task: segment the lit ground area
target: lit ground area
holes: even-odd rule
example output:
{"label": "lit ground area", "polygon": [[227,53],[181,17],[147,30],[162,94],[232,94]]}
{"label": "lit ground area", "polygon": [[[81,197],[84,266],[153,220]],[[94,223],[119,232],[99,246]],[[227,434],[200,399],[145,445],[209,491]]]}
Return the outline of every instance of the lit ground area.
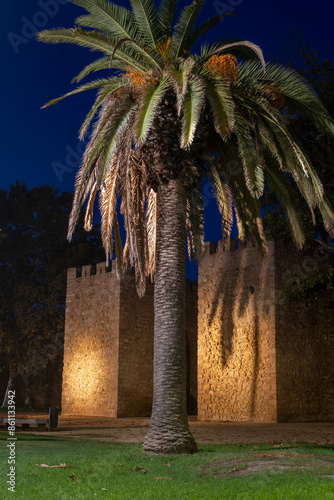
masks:
{"label": "lit ground area", "polygon": [[[197,421],[196,417],[190,417],[189,421],[191,430],[196,440],[200,444],[256,443],[304,442],[322,444],[334,444],[334,423],[285,423],[275,424],[271,423],[225,422],[210,421],[210,422]],[[143,442],[149,426],[150,418],[122,418],[118,419],[105,417],[87,417],[79,416],[68,417],[60,416],[58,429],[45,433],[52,436],[93,439],[116,442]],[[38,432],[38,435],[42,435],[46,432]],[[28,433],[36,432],[33,428]],[[21,432],[18,426],[17,430]]]}

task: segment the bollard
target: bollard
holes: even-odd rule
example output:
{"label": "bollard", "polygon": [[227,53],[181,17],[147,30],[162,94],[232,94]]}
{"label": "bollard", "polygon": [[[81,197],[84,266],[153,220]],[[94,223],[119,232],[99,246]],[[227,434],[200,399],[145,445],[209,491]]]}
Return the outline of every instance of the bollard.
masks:
{"label": "bollard", "polygon": [[49,425],[48,429],[50,432],[51,428],[57,428],[58,422],[58,408],[53,406],[51,407],[49,407]]}

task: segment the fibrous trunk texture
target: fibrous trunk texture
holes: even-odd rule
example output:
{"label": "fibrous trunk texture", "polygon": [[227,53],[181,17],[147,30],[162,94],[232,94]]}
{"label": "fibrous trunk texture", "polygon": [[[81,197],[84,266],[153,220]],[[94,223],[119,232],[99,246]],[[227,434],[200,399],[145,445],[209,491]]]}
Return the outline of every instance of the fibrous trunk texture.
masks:
{"label": "fibrous trunk texture", "polygon": [[155,317],[154,328],[154,377],[153,404],[150,428],[145,440],[143,448],[150,453],[160,454],[181,453],[194,453],[197,448],[188,426],[186,399],[186,318],[185,311],[186,289],[185,273],[186,255],[186,196],[185,189],[180,181],[176,179],[159,185],[157,197],[157,255],[154,300]]}

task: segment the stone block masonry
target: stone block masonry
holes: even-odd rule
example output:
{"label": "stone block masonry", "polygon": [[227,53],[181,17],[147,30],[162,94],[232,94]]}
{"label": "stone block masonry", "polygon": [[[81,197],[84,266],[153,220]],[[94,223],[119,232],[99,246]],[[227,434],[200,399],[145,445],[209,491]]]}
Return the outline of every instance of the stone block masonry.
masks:
{"label": "stone block masonry", "polygon": [[262,261],[256,248],[251,246],[233,251],[233,239],[226,247],[221,240],[217,249],[210,243],[206,243],[206,250],[199,267],[199,279],[198,362],[198,413],[199,419],[242,421],[275,421],[277,412],[276,399],[275,317],[275,274],[273,243],[269,242],[269,252]]}
{"label": "stone block masonry", "polygon": [[[277,422],[334,421],[334,301],[323,296],[318,297],[315,293],[312,299],[305,301],[299,301],[287,304],[278,300],[276,306],[276,324],[277,404]],[[281,244],[276,244],[275,258],[276,264],[276,286],[280,292],[288,280],[294,280],[316,269],[327,268],[333,265],[333,258],[327,253],[319,253],[319,247],[312,247],[302,253]]]}
{"label": "stone block masonry", "polygon": [[98,264],[94,275],[92,266],[83,266],[82,271],[75,268],[68,269],[65,334],[62,397],[62,412],[66,415],[96,415],[117,417],[119,385],[118,363],[119,359],[119,339],[120,301],[121,285],[118,281],[114,272],[106,272],[106,265]]}
{"label": "stone block masonry", "polygon": [[[268,253],[262,258],[251,242],[237,247],[234,239],[218,245],[208,242],[199,267],[199,284],[187,281],[186,315],[187,319],[187,369],[188,413],[198,413],[199,420],[281,422],[334,421],[334,302],[324,297],[314,301],[285,303],[280,298],[287,280],[297,278],[312,269],[332,265],[331,256],[320,257],[312,249],[302,252],[278,242],[268,241]],[[141,299],[137,296],[134,274],[128,273],[118,280],[113,269],[108,270],[103,262],[94,268],[90,266],[68,269],[62,401],[63,414],[119,417],[151,415],[153,380],[153,334],[154,316],[153,283],[147,283],[147,294]]]}
{"label": "stone block masonry", "polygon": [[307,262],[319,266],[316,258],[280,243],[268,242],[268,253],[262,258],[256,248],[249,242],[236,249],[236,242],[232,239],[226,243],[220,241],[218,247],[210,242],[206,243],[206,251],[199,266],[198,299],[198,417],[202,420],[254,421],[261,422],[293,422],[334,420],[334,366],[333,331],[334,315],[333,302],[324,298],[320,303],[307,303],[303,302],[284,304],[280,299],[288,270]]}
{"label": "stone block masonry", "polygon": [[[81,269],[72,268],[68,271],[62,399],[62,411],[64,415],[81,415],[118,417],[141,416],[149,416],[151,412],[153,387],[153,338],[154,316],[153,284],[148,282],[146,295],[142,298],[137,296],[134,274],[128,273],[118,280],[113,269],[107,270],[104,262],[95,266],[85,266]],[[193,362],[188,367],[188,394],[192,409],[196,408],[197,383],[197,285],[187,282],[187,330],[189,361]]]}

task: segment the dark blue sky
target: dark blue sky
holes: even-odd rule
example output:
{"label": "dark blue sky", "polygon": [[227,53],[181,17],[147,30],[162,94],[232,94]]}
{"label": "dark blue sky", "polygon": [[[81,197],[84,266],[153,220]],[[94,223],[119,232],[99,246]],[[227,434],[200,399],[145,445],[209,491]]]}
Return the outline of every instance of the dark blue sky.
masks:
{"label": "dark blue sky", "polygon": [[[47,45],[36,42],[33,35],[34,31],[55,27],[73,27],[75,17],[85,11],[65,0],[17,0],[3,4],[1,20],[1,61],[3,69],[1,81],[2,111],[1,131],[2,171],[0,187],[8,187],[17,180],[27,182],[29,187],[48,183],[62,190],[73,190],[75,172],[79,163],[82,149],[78,139],[78,130],[94,98],[94,91],[67,99],[56,105],[44,110],[39,109],[45,102],[72,89],[71,79],[95,56],[84,48],[61,45]],[[221,21],[211,32],[209,40],[235,36],[250,40],[262,47],[266,61],[282,55],[282,50],[287,50],[287,60],[293,60],[294,42],[301,34],[307,44],[317,49],[321,57],[334,60],[333,23],[334,6],[332,0],[315,1],[289,0],[207,0],[200,18],[205,19],[229,8],[237,15]],[[209,219],[207,226],[206,239],[217,239],[217,231]],[[179,5],[186,5],[192,2],[182,0]],[[214,203],[208,195],[209,205]]]}

